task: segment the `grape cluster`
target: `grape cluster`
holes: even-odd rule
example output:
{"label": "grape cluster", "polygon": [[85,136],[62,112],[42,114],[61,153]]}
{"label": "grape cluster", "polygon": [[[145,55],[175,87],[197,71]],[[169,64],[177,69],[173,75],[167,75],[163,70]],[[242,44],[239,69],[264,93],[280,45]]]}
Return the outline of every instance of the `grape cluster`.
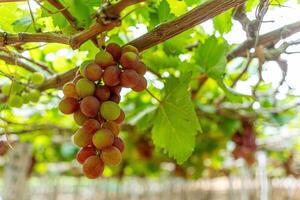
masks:
{"label": "grape cluster", "polygon": [[254,152],[255,152],[257,148],[256,141],[256,137],[254,128],[253,123],[250,121],[252,120],[244,119],[243,118],[242,123],[243,132],[237,132],[234,134],[232,139],[235,144],[235,148],[233,152],[232,153],[235,159],[236,158],[243,158],[248,162],[246,163],[251,164],[255,162]]}
{"label": "grape cluster", "polygon": [[147,82],[143,75],[147,72],[147,68],[144,63],[140,61],[138,49],[130,45],[122,47],[114,43],[110,43],[105,49],[97,53],[93,61],[87,61],[82,63],[73,81],[65,84],[63,88],[64,98],[60,101],[59,106],[60,111],[65,114],[72,114],[76,123],[81,126],[72,137],[73,143],[81,148],[77,154],[77,161],[83,165],[83,172],[86,177],[93,179],[102,175],[104,169],[104,165],[115,166],[121,162],[122,156],[121,154],[124,150],[124,144],[121,138],[118,137],[119,131],[119,124],[123,122],[125,115],[118,105],[120,101],[120,94],[122,87],[130,88],[137,92],[143,91],[147,86]]}

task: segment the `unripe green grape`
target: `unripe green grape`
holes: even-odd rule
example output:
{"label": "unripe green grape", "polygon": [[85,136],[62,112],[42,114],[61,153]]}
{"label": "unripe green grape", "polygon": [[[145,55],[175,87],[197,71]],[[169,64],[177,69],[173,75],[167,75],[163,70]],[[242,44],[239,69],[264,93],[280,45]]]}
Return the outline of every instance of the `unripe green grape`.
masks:
{"label": "unripe green grape", "polygon": [[119,165],[122,160],[122,155],[120,151],[117,147],[113,146],[106,148],[102,150],[101,154],[101,158],[104,163],[105,164],[109,166],[115,166]]}
{"label": "unripe green grape", "polygon": [[42,84],[45,80],[45,78],[43,74],[38,72],[34,72],[33,74],[32,72],[30,79],[34,84],[38,85]]}
{"label": "unripe green grape", "polygon": [[92,140],[93,144],[96,148],[101,149],[108,147],[112,145],[114,140],[114,136],[112,132],[108,129],[100,129],[93,135]]}
{"label": "unripe green grape", "polygon": [[121,73],[120,69],[116,66],[111,66],[107,67],[104,71],[103,78],[103,82],[104,80],[105,85],[110,86],[115,86],[119,84],[120,82],[120,73]]}
{"label": "unripe green grape", "polygon": [[34,90],[28,93],[28,97],[31,102],[38,102],[40,98],[41,94],[40,91],[36,90]]}
{"label": "unripe green grape", "polygon": [[73,98],[68,97],[63,99],[59,102],[59,109],[62,113],[67,114],[71,114],[78,110],[79,106],[79,104],[77,100]]}
{"label": "unripe green grape", "polygon": [[84,98],[83,99],[80,104],[80,109],[83,114],[89,117],[93,117],[97,116],[99,110],[100,104],[100,103],[96,97],[92,96],[88,96]]}
{"label": "unripe green grape", "polygon": [[81,79],[76,83],[76,91],[77,95],[83,98],[84,97],[88,96],[92,96],[94,94],[95,88],[95,84],[91,81],[85,78]]}
{"label": "unripe green grape", "polygon": [[120,109],[118,104],[112,101],[107,101],[102,103],[100,108],[100,112],[103,118],[107,120],[116,120],[120,115],[121,110]]}
{"label": "unripe green grape", "polygon": [[86,177],[91,179],[95,179],[102,175],[104,168],[104,164],[102,160],[101,160],[99,156],[93,155],[95,156],[91,156],[86,159],[83,165],[83,172]]}
{"label": "unripe green grape", "polygon": [[102,67],[103,69],[109,66],[115,65],[115,62],[112,55],[108,52],[104,51],[101,51],[97,53],[95,57],[95,63]]}
{"label": "unripe green grape", "polygon": [[76,156],[77,161],[81,164],[82,164],[91,156],[96,155],[96,150],[92,147],[84,147],[82,148],[78,151],[78,152]]}
{"label": "unripe green grape", "polygon": [[15,95],[10,95],[8,102],[8,105],[12,107],[15,107],[20,108],[23,104],[23,100],[21,96]]}
{"label": "unripe green grape", "polygon": [[11,95],[10,94],[11,86],[10,84],[6,84],[2,86],[1,89],[2,93],[7,96]]}
{"label": "unripe green grape", "polygon": [[90,144],[92,144],[92,135],[90,134],[85,133],[83,129],[81,128],[79,129],[78,129],[72,137],[72,139],[73,143],[79,147],[85,147],[89,145]]}
{"label": "unripe green grape", "polygon": [[86,134],[90,134],[92,135],[100,129],[101,129],[101,124],[95,119],[89,119],[83,124],[82,129]]}
{"label": "unripe green grape", "polygon": [[104,122],[102,125],[102,128],[107,129],[108,129],[115,135],[113,136],[118,136],[119,132],[119,126],[116,122],[112,121],[106,121],[108,122]]}
{"label": "unripe green grape", "polygon": [[84,124],[84,122],[85,122],[90,118],[86,116],[79,110],[81,109],[77,110],[73,115],[73,118],[76,123],[76,124],[80,125],[80,126]]}
{"label": "unripe green grape", "polygon": [[138,55],[132,52],[127,52],[123,54],[122,55],[120,59],[120,62],[122,66],[126,69],[133,69],[138,65],[139,59]]}
{"label": "unripe green grape", "polygon": [[30,102],[30,100],[29,93],[23,93],[22,95],[23,103],[26,104]]}
{"label": "unripe green grape", "polygon": [[15,94],[19,93],[23,91],[25,87],[19,83],[14,81],[10,84],[10,94]]}

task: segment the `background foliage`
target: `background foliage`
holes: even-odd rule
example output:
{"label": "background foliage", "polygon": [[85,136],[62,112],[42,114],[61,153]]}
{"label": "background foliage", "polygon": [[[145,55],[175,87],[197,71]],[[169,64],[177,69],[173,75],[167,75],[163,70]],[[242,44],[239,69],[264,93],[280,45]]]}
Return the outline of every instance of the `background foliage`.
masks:
{"label": "background foliage", "polygon": [[[122,127],[122,133],[126,146],[123,164],[119,167],[105,170],[105,176],[122,175],[156,176],[164,173],[194,178],[207,174],[221,173],[225,163],[233,160],[231,153],[235,147],[231,139],[235,133],[244,130],[240,122],[245,118],[253,120],[256,137],[262,140],[269,137],[267,129],[275,129],[284,125],[290,128],[299,128],[299,118],[298,111],[299,99],[285,81],[273,84],[262,81],[255,83],[248,80],[259,80],[261,63],[276,62],[280,60],[280,56],[269,60],[266,54],[260,54],[258,50],[251,50],[252,55],[248,70],[241,74],[249,59],[247,56],[231,59],[226,56],[237,46],[226,39],[226,35],[232,31],[236,9],[231,9],[210,20],[213,30],[207,31],[206,26],[198,25],[158,45],[144,51],[142,55],[143,61],[150,67],[146,77],[149,83],[148,89],[155,98],[147,92],[139,93],[127,91],[123,92],[121,104],[126,114],[126,122]],[[8,144],[17,141],[33,143],[35,166],[35,173],[40,174],[51,171],[48,164],[63,163],[68,167],[60,173],[78,175],[78,167],[74,159],[77,149],[70,143],[70,136],[77,128],[71,116],[66,116],[59,113],[57,106],[62,94],[59,87],[40,92],[37,85],[33,83],[32,76],[33,72],[25,69],[16,62],[8,62],[2,59],[0,63],[0,81],[3,103],[0,104],[0,132],[3,140],[8,139]],[[14,33],[27,32],[31,33],[42,32],[53,32],[71,36],[79,30],[86,29],[93,24],[95,12],[104,2],[97,0],[59,0],[75,19],[75,29],[60,12],[49,1],[37,1],[5,3],[0,3],[0,29],[4,32]],[[79,49],[74,50],[67,45],[54,43],[27,43],[0,47],[0,58],[7,54],[15,60],[20,59],[48,79],[57,74],[65,72],[94,57],[100,49],[89,39]],[[104,34],[106,43],[114,42],[123,45],[163,23],[174,19],[206,1],[200,0],[151,0],[125,9],[122,13],[122,25]],[[295,152],[299,151],[299,136],[284,148],[276,151],[270,150],[267,145],[262,145],[258,148],[267,151],[272,159],[271,166],[278,166],[278,163],[283,163]],[[248,0],[245,5],[245,12],[251,17],[259,7],[259,0]],[[21,105],[16,108],[11,106],[10,102],[13,96],[21,96]],[[269,1],[269,10],[275,9],[286,1]],[[258,46],[266,52],[278,50],[278,45]],[[250,88],[250,93],[237,89],[237,82],[242,82]],[[37,62],[50,69],[45,71]],[[288,88],[283,91],[277,88]],[[283,77],[285,71],[281,68]],[[23,57],[30,58],[26,61]]]}

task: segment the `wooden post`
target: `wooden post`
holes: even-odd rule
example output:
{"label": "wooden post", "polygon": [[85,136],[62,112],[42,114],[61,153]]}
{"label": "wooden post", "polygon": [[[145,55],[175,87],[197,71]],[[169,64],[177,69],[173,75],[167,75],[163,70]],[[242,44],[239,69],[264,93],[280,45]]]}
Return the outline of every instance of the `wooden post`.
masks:
{"label": "wooden post", "polygon": [[27,143],[18,143],[14,145],[14,148],[9,151],[8,156],[8,163],[5,167],[4,178],[4,182],[3,199],[6,200],[25,200],[29,199],[29,195],[27,192],[28,186],[27,175],[31,162],[32,152],[31,145]]}

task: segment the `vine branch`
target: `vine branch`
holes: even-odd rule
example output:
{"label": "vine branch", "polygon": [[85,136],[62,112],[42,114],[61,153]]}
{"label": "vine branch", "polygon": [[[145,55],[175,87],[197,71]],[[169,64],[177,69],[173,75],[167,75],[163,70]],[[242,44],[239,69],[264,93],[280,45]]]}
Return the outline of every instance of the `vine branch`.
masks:
{"label": "vine branch", "polygon": [[[300,31],[300,21],[294,23],[292,23],[288,25],[284,26],[268,33],[260,35],[256,45],[261,45],[266,47],[275,44],[279,41],[288,37]],[[234,49],[228,54],[227,59],[231,60],[236,57],[245,57],[248,50],[254,47],[255,43],[255,39],[249,39],[244,42],[236,48]]]}
{"label": "vine branch", "polygon": [[141,51],[145,50],[158,44],[193,27],[207,20],[212,18],[225,11],[229,9],[237,6],[246,1],[244,0],[230,0],[226,1],[222,0],[213,0],[202,4],[178,18],[169,22],[161,24],[151,31],[136,39],[130,42],[129,44],[135,46]]}
{"label": "vine branch", "polygon": [[[11,34],[4,32],[0,33],[0,46],[10,45],[14,44],[23,43],[34,42],[57,43],[65,44],[70,46],[74,49],[78,48],[86,41],[90,39],[103,32],[108,31],[121,24],[119,17],[119,13],[128,6],[133,5],[137,3],[144,1],[142,0],[122,0],[115,4],[100,9],[98,13],[97,22],[87,29],[82,31],[75,35],[70,37],[62,34],[52,33],[25,33]],[[239,1],[237,0],[231,0],[234,1]]]}
{"label": "vine branch", "polygon": [[59,1],[55,0],[47,0],[50,4],[54,6],[57,10],[61,12],[61,13],[66,19],[75,30],[83,30],[79,28],[78,28],[76,24],[76,19],[71,14]]}
{"label": "vine branch", "polygon": [[[230,0],[225,2],[221,0],[214,0],[203,4],[195,8],[179,18],[164,24],[160,25],[153,30],[129,43],[130,44],[135,46],[141,51],[154,46],[188,29],[221,13],[231,8],[239,5],[246,0]],[[77,68],[74,68],[69,71],[52,77],[42,85],[39,89],[44,90],[51,88],[55,88],[60,87],[67,82],[71,80],[74,76],[76,72]],[[87,30],[88,34],[93,35],[93,30]],[[124,6],[124,4],[119,4],[120,7]],[[130,0],[136,2],[141,0]],[[114,10],[115,9],[120,9],[115,6]],[[83,37],[78,40],[83,40]]]}
{"label": "vine branch", "polygon": [[11,55],[5,53],[1,53],[0,55],[0,59],[4,61],[8,64],[15,65],[17,65],[23,68],[28,71],[32,72],[36,72],[36,69],[24,62],[18,59],[13,58]]}

